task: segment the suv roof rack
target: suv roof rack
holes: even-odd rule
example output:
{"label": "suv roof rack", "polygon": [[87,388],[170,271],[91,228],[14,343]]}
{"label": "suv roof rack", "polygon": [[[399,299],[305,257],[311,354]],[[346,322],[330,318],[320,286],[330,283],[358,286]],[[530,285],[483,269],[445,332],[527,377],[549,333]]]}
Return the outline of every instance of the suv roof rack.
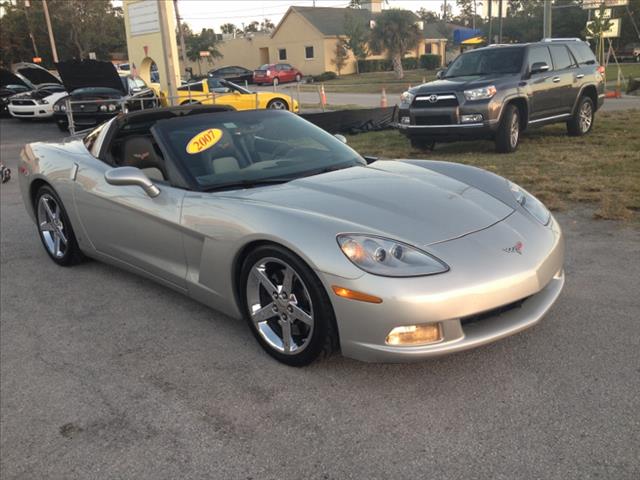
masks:
{"label": "suv roof rack", "polygon": [[556,42],[575,41],[583,41],[582,39],[575,37],[573,38],[544,38],[540,41],[545,42]]}

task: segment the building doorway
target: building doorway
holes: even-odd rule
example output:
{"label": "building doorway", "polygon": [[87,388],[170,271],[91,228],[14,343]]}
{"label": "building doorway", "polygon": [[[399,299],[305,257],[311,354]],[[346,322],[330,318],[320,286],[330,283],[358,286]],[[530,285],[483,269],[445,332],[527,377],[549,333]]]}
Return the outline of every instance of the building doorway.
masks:
{"label": "building doorway", "polygon": [[259,49],[260,65],[269,64],[269,51],[268,47],[260,47]]}

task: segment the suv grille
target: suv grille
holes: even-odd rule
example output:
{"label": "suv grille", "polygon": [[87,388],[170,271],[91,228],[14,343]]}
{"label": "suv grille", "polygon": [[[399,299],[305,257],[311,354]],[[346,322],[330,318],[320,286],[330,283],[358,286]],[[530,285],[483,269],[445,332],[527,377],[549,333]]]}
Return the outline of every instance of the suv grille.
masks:
{"label": "suv grille", "polygon": [[420,94],[416,96],[413,102],[413,106],[417,108],[448,107],[454,107],[458,106],[458,101],[456,95],[452,93],[441,93],[437,94]]}

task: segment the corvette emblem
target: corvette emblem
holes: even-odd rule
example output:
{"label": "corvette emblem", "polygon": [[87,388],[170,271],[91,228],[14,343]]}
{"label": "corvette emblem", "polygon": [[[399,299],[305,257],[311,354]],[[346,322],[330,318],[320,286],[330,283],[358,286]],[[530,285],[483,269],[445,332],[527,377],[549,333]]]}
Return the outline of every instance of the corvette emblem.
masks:
{"label": "corvette emblem", "polygon": [[429,96],[428,99],[430,103],[434,103],[437,102],[438,98],[438,96],[434,94],[433,94]]}
{"label": "corvette emblem", "polygon": [[522,242],[518,241],[516,244],[511,247],[505,248],[503,248],[503,251],[507,253],[516,253],[520,255],[522,255],[522,253],[524,246]]}
{"label": "corvette emblem", "polygon": [[134,154],[133,153],[133,157],[139,159],[139,160],[143,160],[149,156],[149,152],[142,152],[144,153]]}

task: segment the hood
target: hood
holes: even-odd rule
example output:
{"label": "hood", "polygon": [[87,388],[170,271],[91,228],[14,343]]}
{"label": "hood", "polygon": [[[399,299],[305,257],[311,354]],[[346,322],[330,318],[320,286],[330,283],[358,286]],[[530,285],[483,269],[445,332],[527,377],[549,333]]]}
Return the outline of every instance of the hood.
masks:
{"label": "hood", "polygon": [[353,224],[353,233],[368,233],[381,235],[420,246],[425,246],[459,237],[488,227],[502,220],[513,212],[511,208],[487,193],[446,176],[418,166],[394,161],[378,161],[366,167],[354,167],[296,180],[280,185],[233,192],[233,196],[264,202],[335,218]]}
{"label": "hood", "polygon": [[34,87],[23,79],[19,77],[10,71],[2,68],[0,71],[0,89],[9,85],[16,85],[23,86],[30,89]]}
{"label": "hood", "polygon": [[122,91],[110,88],[100,87],[89,87],[85,88],[79,88],[74,91],[69,95],[75,100],[96,100],[117,99],[121,99],[123,95]]}
{"label": "hood", "polygon": [[67,91],[71,92],[77,89],[89,87],[102,87],[114,89],[126,94],[124,86],[115,67],[111,62],[94,60],[72,60],[57,63],[57,68],[63,83]]}
{"label": "hood", "polygon": [[500,83],[511,76],[509,75],[471,75],[469,76],[454,77],[449,79],[441,79],[424,84],[410,91],[415,94],[454,92],[459,92],[467,89],[478,88],[493,84]]}
{"label": "hood", "polygon": [[44,68],[36,64],[28,63],[18,63],[13,66],[14,71],[29,80],[33,85],[38,86],[45,84],[61,84],[59,79]]}

